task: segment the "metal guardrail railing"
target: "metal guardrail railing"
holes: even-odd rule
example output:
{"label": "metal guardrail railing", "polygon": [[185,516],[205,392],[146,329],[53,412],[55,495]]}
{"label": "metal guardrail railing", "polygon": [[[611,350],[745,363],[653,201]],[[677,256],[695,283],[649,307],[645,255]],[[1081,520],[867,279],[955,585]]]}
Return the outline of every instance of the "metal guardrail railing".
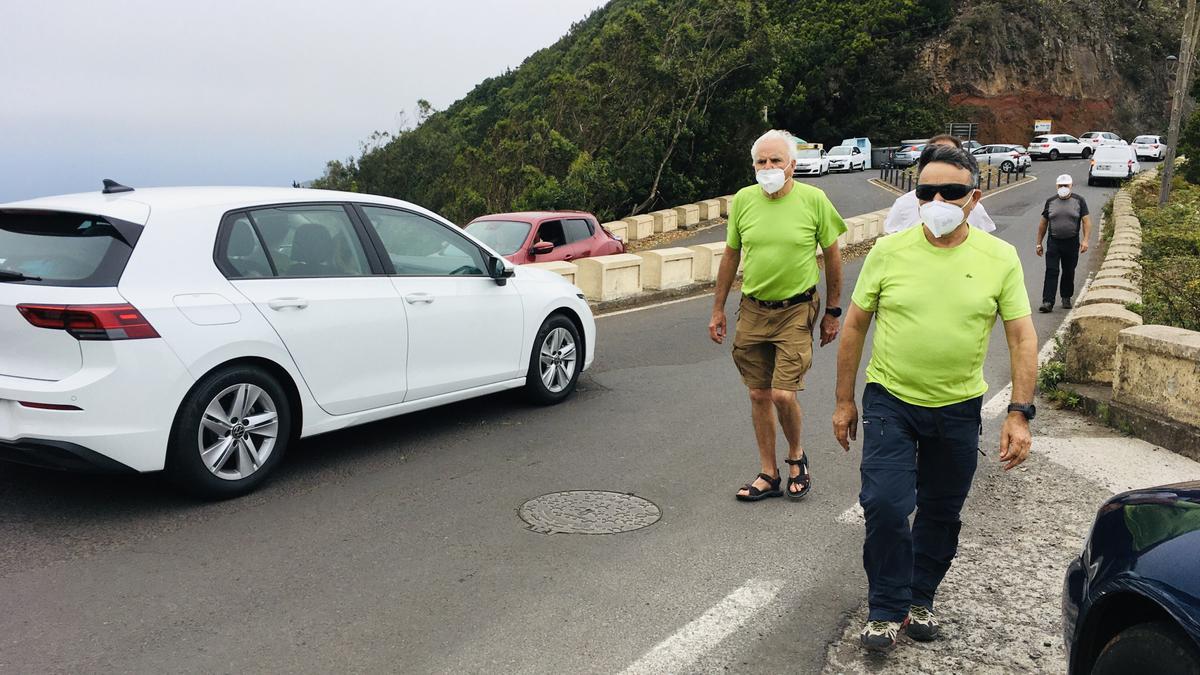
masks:
{"label": "metal guardrail railing", "polygon": [[[1028,166],[1020,166],[1011,171],[995,170],[988,170],[994,166],[990,162],[981,166],[980,189],[987,191],[1018,182],[1027,176]],[[897,166],[890,161],[879,168],[879,179],[906,193],[916,188],[917,181],[916,171],[910,166]]]}

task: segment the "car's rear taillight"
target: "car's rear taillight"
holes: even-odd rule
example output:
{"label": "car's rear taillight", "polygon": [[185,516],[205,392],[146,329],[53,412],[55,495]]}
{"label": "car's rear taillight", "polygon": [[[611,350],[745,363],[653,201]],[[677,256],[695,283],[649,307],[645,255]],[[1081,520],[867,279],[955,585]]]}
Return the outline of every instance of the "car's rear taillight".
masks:
{"label": "car's rear taillight", "polygon": [[1013,158],[1018,158],[1020,155],[1020,153],[1014,151],[1014,152],[1010,153]]}
{"label": "car's rear taillight", "polygon": [[1094,167],[1096,164],[1096,160],[1092,159],[1094,160],[1090,160],[1090,166]]}
{"label": "car's rear taillight", "polygon": [[102,341],[155,338],[161,337],[136,307],[127,304],[83,305],[59,305],[19,304],[16,309],[33,325],[40,328],[66,331],[78,340],[98,340]]}
{"label": "car's rear taillight", "polygon": [[1127,165],[1130,167],[1132,167],[1134,163],[1132,159],[1130,161],[1129,159]]}

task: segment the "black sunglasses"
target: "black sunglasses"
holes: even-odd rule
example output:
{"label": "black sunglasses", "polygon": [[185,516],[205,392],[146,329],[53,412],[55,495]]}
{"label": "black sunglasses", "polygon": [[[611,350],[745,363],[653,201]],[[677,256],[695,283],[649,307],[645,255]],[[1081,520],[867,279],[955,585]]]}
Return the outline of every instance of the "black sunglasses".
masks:
{"label": "black sunglasses", "polygon": [[918,184],[915,190],[917,198],[922,201],[933,201],[936,195],[940,193],[944,199],[951,201],[962,199],[972,192],[976,188],[972,185],[952,183],[946,184]]}

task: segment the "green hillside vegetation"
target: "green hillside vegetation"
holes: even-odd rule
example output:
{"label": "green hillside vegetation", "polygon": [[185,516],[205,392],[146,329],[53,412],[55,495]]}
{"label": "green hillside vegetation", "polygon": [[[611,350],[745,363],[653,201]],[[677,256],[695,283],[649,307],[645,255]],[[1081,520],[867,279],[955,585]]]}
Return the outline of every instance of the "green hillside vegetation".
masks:
{"label": "green hillside vegetation", "polygon": [[[485,81],[443,112],[422,104],[415,127],[372,136],[357,159],[331,162],[316,187],[385,194],[421,204],[461,223],[486,212],[548,208],[580,208],[610,219],[730,192],[751,181],[748,145],[769,123],[817,140],[863,135],[899,137],[916,129],[938,128],[950,112],[911,66],[922,38],[940,29],[951,19],[949,0],[808,0],[801,2],[674,0],[615,0],[577,25],[558,43],[531,56],[518,69]],[[870,91],[856,88],[869,81]]]}
{"label": "green hillside vegetation", "polygon": [[[1114,64],[1121,97],[1114,114],[1140,133],[1158,126],[1166,79],[1162,56],[1178,44],[1179,0],[739,0],[614,0],[573,27],[559,42],[530,56],[518,69],[487,80],[442,112],[421,101],[414,127],[373,134],[357,158],[330,162],[317,187],[384,194],[416,202],[463,224],[483,213],[548,208],[584,208],[607,220],[733,192],[752,181],[747,148],[766,127],[785,128],[810,141],[835,143],[846,137],[869,136],[878,145],[941,131],[946,122],[974,119],[972,109],[951,110],[946,91],[968,92],[1000,65],[1038,92],[1048,77],[1085,65],[1061,61],[1096,41],[1085,26],[1094,19],[1110,39],[1095,47]],[[921,65],[921,49],[947,50],[951,44],[954,67],[942,75],[953,82],[934,82]],[[1093,57],[1090,69],[1109,69]]]}

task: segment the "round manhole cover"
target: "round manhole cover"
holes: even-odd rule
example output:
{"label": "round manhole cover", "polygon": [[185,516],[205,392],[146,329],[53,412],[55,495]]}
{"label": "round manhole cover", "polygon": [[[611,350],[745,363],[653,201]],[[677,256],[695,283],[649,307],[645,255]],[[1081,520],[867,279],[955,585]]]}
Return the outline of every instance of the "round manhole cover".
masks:
{"label": "round manhole cover", "polygon": [[563,533],[586,534],[613,534],[637,530],[653,524],[661,518],[661,510],[652,502],[633,495],[613,492],[580,490],[551,493],[528,501],[520,508],[519,515],[532,531],[547,534]]}

